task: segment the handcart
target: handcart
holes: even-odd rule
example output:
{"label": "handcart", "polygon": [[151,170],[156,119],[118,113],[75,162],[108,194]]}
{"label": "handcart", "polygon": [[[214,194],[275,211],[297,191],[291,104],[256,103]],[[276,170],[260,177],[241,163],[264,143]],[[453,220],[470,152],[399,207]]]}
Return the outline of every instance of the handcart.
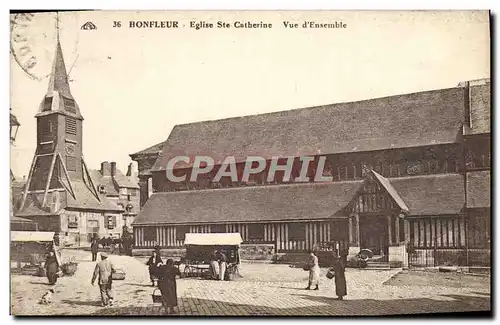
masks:
{"label": "handcart", "polygon": [[187,233],[185,239],[186,252],[185,261],[185,266],[183,274],[184,277],[196,277],[209,278],[210,263],[211,257],[215,251],[222,253],[226,256],[227,260],[226,275],[224,280],[232,280],[237,270],[240,263],[239,249],[242,242],[241,234],[237,233]]}

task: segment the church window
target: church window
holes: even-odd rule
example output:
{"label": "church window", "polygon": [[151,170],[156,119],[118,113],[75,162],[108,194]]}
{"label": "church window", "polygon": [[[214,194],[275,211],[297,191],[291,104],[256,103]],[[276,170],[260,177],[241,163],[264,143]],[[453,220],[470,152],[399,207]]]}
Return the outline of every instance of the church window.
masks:
{"label": "church window", "polygon": [[65,118],[66,122],[66,128],[65,126],[66,131],[66,134],[69,134],[76,135],[77,131],[76,119],[75,118],[67,117]]}
{"label": "church window", "polygon": [[107,216],[107,227],[108,229],[112,229],[116,228],[117,224],[117,220],[116,216]]}
{"label": "church window", "polygon": [[68,218],[68,228],[78,228],[78,216],[74,215],[69,215]]}

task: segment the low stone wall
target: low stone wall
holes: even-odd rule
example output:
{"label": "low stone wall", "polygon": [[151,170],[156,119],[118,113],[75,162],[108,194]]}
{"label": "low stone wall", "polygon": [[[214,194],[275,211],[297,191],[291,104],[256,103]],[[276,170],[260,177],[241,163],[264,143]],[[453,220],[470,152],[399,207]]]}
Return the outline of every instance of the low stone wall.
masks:
{"label": "low stone wall", "polygon": [[[176,258],[180,258],[185,256],[186,249],[182,248],[172,248],[166,249],[164,248],[159,251],[162,257]],[[132,250],[132,255],[135,256],[151,256],[153,249],[151,248],[141,248],[137,249],[137,248]]]}
{"label": "low stone wall", "polygon": [[272,260],[275,253],[274,246],[273,244],[242,244],[240,248],[240,259],[245,260]]}

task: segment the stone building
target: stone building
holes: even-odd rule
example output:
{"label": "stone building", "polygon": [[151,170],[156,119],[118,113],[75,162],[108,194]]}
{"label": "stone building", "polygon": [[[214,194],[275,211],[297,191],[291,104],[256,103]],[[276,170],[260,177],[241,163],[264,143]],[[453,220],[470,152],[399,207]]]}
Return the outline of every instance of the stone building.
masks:
{"label": "stone building", "polygon": [[[455,87],[360,101],[188,124],[175,126],[165,142],[130,156],[138,162],[141,178],[141,212],[133,223],[136,250],[149,249],[157,243],[165,249],[182,248],[185,232],[240,232],[246,246],[268,247],[277,255],[299,255],[321,243],[334,242],[352,257],[362,249],[370,249],[384,262],[392,266],[410,265],[475,264],[489,264],[490,244],[490,79],[462,83]],[[228,177],[215,182],[213,176],[227,156],[235,156],[239,176],[249,155],[267,158],[267,166],[260,174],[252,175],[248,182],[234,182]],[[189,181],[193,162],[175,165],[176,176],[187,175],[185,183],[172,182],[165,177],[168,160],[176,156],[201,156],[210,156],[215,162],[214,172],[197,177],[196,183]],[[317,183],[313,181],[317,164],[312,164],[308,171],[309,183],[298,182],[302,156],[314,156],[316,163],[321,156],[326,158],[324,175],[333,177],[333,181]],[[285,183],[279,171],[273,181],[266,180],[272,156],[294,159],[290,181]],[[152,179],[152,193],[144,183]]]}
{"label": "stone building", "polygon": [[[139,188],[138,181],[132,170],[132,162],[128,167],[127,173],[123,174],[117,167],[115,162],[110,162],[106,161],[101,163],[101,168],[98,170],[90,170],[90,174],[94,184],[96,186],[99,193],[105,195],[107,199],[113,202],[123,209],[123,225],[129,228],[134,219],[137,215],[139,211]],[[109,227],[112,227],[114,221],[111,218]]]}

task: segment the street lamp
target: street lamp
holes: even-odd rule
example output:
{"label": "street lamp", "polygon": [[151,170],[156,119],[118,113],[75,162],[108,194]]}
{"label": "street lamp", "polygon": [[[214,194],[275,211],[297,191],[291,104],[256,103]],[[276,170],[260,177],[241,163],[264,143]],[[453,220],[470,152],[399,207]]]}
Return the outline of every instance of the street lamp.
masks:
{"label": "street lamp", "polygon": [[20,124],[17,119],[16,116],[11,113],[10,114],[10,139],[11,143],[14,143],[15,140],[17,135],[18,129],[20,125]]}

